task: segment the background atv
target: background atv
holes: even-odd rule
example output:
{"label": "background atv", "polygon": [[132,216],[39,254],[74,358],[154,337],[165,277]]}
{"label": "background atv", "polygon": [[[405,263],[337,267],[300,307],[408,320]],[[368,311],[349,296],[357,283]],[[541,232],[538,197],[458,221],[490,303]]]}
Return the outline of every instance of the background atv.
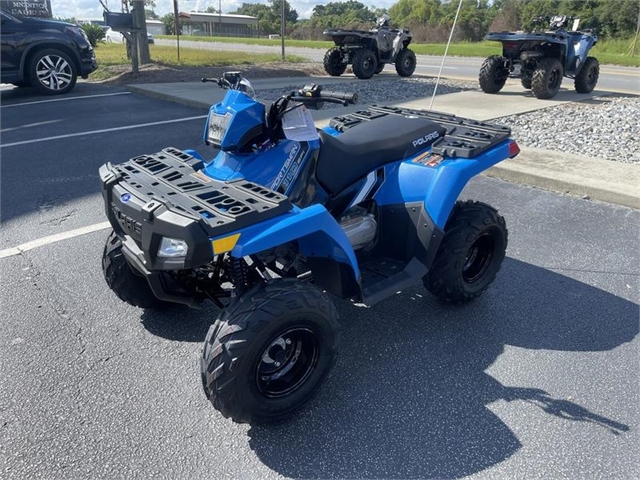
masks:
{"label": "background atv", "polygon": [[354,30],[324,30],[324,35],[331,36],[336,46],[328,50],[324,57],[324,67],[327,73],[332,76],[339,76],[345,72],[347,65],[351,64],[355,75],[361,79],[368,79],[383,70],[385,64],[394,64],[398,74],[403,77],[409,77],[414,73],[416,65],[416,58],[414,52],[408,48],[413,36],[408,29],[390,29],[389,24],[389,17],[384,15],[378,19],[376,27],[368,31]]}
{"label": "background atv", "polygon": [[[494,55],[487,58],[480,69],[479,82],[484,93],[496,93],[500,91],[508,78],[520,78],[523,86],[531,91],[536,98],[543,99],[554,98],[560,87],[563,76],[574,79],[575,90],[579,93],[589,93],[595,88],[599,75],[599,63],[596,58],[587,56],[590,49],[599,41],[596,34],[593,30],[574,31],[565,31],[568,21],[567,16],[553,16],[548,31],[528,33],[522,32],[489,32],[484,39],[503,42],[503,56]],[[577,30],[578,26],[575,22],[573,30]]]}

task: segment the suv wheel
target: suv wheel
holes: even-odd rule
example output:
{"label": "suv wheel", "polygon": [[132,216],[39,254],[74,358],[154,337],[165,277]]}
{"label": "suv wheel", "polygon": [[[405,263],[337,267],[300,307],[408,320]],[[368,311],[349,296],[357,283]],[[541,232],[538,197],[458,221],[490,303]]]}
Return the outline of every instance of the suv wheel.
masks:
{"label": "suv wheel", "polygon": [[28,74],[32,87],[42,93],[51,95],[68,93],[74,86],[77,79],[77,71],[75,65],[68,55],[58,50],[50,49],[45,49],[35,53],[30,62]]}

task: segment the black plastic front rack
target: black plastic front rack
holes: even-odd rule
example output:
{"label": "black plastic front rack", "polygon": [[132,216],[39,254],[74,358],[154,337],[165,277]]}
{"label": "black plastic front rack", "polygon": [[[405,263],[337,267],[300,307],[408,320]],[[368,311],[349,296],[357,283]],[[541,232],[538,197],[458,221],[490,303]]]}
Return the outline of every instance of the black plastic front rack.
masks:
{"label": "black plastic front rack", "polygon": [[330,121],[330,126],[339,132],[343,132],[360,124],[389,115],[416,116],[429,119],[440,124],[447,129],[445,136],[434,143],[432,147],[432,151],[445,157],[472,158],[510,137],[511,132],[510,128],[505,126],[472,120],[445,113],[389,106],[382,106],[372,105],[368,110],[358,111],[348,115],[333,117]]}
{"label": "black plastic front rack", "polygon": [[[209,260],[213,254],[209,238],[232,232],[253,224],[267,220],[289,211],[292,207],[288,197],[263,186],[243,179],[226,182],[213,179],[201,172],[203,162],[180,150],[173,148],[167,148],[158,153],[138,156],[118,165],[105,164],[100,169],[106,212],[111,224],[119,234],[131,237],[144,251],[146,269],[188,268]],[[178,262],[160,259],[156,254],[162,236],[186,240],[190,247],[187,258]]]}

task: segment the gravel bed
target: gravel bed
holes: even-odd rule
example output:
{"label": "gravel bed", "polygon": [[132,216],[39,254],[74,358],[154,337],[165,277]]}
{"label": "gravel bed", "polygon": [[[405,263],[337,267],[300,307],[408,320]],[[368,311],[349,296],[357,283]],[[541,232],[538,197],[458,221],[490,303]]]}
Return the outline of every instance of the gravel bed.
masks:
{"label": "gravel bed", "polygon": [[[621,94],[614,94],[608,96],[594,97],[586,101],[560,105],[528,113],[497,118],[493,122],[511,127],[513,136],[521,146],[560,151],[607,160],[640,165],[640,98]],[[397,78],[388,80],[377,80],[358,82],[356,88],[360,104],[388,104],[432,95],[436,79],[428,78]],[[470,90],[478,90],[477,82],[455,81],[441,78],[436,94],[444,94]],[[282,89],[261,90],[256,93],[261,100],[270,101],[301,87],[293,85]],[[343,83],[322,85],[324,89],[344,91],[347,86]],[[324,109],[338,109],[344,107],[334,104],[325,104]]]}
{"label": "gravel bed", "polygon": [[593,97],[587,101],[561,105],[529,113],[498,118],[493,121],[511,127],[513,137],[518,141],[519,145],[560,151],[613,161],[640,165],[640,98],[621,95],[609,95],[611,96]]}
{"label": "gravel bed", "polygon": [[[344,83],[328,84],[323,84],[323,89],[337,91],[354,91],[358,93],[358,103],[363,105],[376,104],[386,104],[413,99],[418,97],[431,96],[435,88],[436,80],[431,78],[419,78],[398,78],[387,80],[381,80],[377,79],[359,82],[348,86]],[[477,82],[470,82],[454,81],[441,79],[438,85],[437,95],[477,89]],[[258,90],[257,95],[260,100],[272,101],[287,93],[299,89],[302,85],[293,85],[281,89],[265,90]],[[326,103],[323,109],[338,109],[343,108],[341,105]]]}

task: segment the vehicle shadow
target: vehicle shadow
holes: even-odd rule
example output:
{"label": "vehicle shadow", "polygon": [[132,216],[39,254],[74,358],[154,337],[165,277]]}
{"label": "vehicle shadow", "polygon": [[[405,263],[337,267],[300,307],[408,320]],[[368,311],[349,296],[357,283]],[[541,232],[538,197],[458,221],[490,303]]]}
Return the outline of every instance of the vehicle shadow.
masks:
{"label": "vehicle shadow", "polygon": [[212,304],[206,304],[203,309],[199,310],[193,309],[186,306],[177,305],[168,307],[164,310],[144,310],[140,317],[141,323],[148,332],[156,336],[173,341],[188,342],[203,342],[210,326],[214,323],[220,310]]}
{"label": "vehicle shadow", "polygon": [[492,402],[522,400],[538,406],[545,412],[564,420],[598,425],[614,436],[628,431],[629,427],[565,399],[557,399],[543,390],[504,385],[485,372],[509,345],[523,348],[565,351],[606,351],[633,340],[638,333],[638,306],[632,302],[551,271],[508,258],[498,279],[485,295],[472,304],[457,307],[441,304],[417,287],[387,300],[371,309],[359,308],[346,302],[337,302],[342,328],[341,352],[332,376],[319,395],[304,412],[282,423],[249,428],[249,444],[264,464],[284,476],[298,478],[458,478],[478,472],[501,462],[517,452],[522,445],[510,428],[486,407]]}

